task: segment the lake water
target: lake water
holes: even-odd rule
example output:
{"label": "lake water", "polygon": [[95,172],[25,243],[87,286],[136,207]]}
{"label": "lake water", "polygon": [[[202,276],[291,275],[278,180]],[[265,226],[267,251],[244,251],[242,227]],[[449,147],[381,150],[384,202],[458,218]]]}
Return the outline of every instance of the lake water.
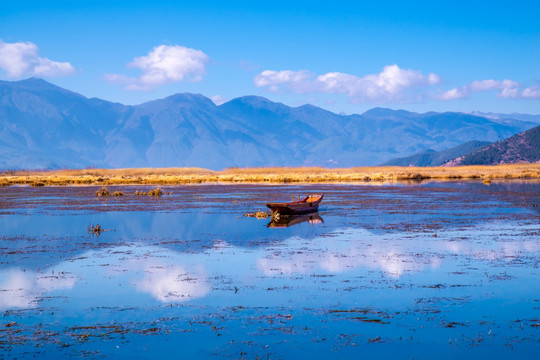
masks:
{"label": "lake water", "polygon": [[[540,182],[483,182],[430,183],[393,185],[211,185],[162,187],[166,194],[160,198],[132,195],[137,190],[148,190],[152,187],[108,187],[128,194],[123,197],[96,198],[96,187],[0,187],[0,358],[119,358],[132,359],[157,358],[308,359],[349,358],[539,358],[540,348]],[[318,214],[275,224],[242,215],[265,209],[265,202],[285,200],[311,193],[326,194]],[[98,224],[106,230],[97,236],[88,231],[89,226]]]}

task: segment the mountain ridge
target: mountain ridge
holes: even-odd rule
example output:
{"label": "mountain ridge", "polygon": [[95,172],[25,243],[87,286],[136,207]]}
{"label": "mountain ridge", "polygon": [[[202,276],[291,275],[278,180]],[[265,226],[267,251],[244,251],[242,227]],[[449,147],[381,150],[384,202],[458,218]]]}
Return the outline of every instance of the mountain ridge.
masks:
{"label": "mountain ridge", "polygon": [[515,135],[454,159],[444,164],[446,166],[471,165],[493,165],[523,163],[535,163],[540,162],[540,125],[533,128]]}
{"label": "mountain ridge", "polygon": [[211,169],[222,169],[228,167],[285,166],[315,166],[346,167],[378,164],[401,155],[406,156],[429,149],[444,150],[472,140],[496,141],[533,127],[536,123],[519,120],[508,120],[502,124],[483,117],[460,113],[414,113],[403,110],[375,108],[362,114],[340,115],[310,104],[293,107],[258,96],[245,96],[233,99],[218,106],[202,94],[181,93],[135,105],[125,105],[96,98],[88,98],[39,79],[34,78],[15,82],[0,81],[0,169],[22,169],[76,167],[203,167]]}
{"label": "mountain ridge", "polygon": [[483,148],[491,144],[490,142],[471,140],[455,147],[446,150],[436,151],[429,149],[423,152],[406,157],[392,159],[382,164],[384,166],[416,166],[420,167],[429,166],[439,166],[449,162],[457,158]]}

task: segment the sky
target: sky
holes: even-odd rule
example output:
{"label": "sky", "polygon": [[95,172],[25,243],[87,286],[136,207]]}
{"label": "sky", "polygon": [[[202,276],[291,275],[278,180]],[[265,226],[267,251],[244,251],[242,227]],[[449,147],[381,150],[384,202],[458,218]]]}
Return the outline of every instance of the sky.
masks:
{"label": "sky", "polygon": [[420,112],[443,111],[518,113],[540,114],[540,1],[279,1],[99,1],[19,1],[0,1],[0,80],[15,81],[32,77],[38,77],[83,95],[126,104],[137,104],[183,92],[204,94],[218,104],[244,95],[258,95],[293,107],[309,103],[337,113],[361,113],[376,106]]}

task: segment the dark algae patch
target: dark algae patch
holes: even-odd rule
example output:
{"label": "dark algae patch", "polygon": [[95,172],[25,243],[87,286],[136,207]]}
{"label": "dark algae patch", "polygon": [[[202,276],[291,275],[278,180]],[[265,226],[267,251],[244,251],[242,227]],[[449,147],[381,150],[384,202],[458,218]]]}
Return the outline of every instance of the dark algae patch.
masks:
{"label": "dark algae patch", "polygon": [[[255,359],[402,358],[445,358],[534,359],[540,351],[540,210],[540,183],[492,180],[488,185],[481,179],[475,182],[416,183],[396,185],[230,185],[162,186],[158,197],[154,186],[106,186],[108,195],[97,196],[104,186],[65,187],[45,186],[0,186],[0,359],[199,358]],[[318,215],[277,224],[254,216],[267,210],[264,204],[311,193],[325,193]]]}

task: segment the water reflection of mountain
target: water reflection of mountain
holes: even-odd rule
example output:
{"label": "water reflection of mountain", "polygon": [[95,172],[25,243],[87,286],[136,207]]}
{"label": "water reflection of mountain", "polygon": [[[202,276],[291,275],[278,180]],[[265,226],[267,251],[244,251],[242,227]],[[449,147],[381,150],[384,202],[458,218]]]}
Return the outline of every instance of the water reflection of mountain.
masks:
{"label": "water reflection of mountain", "polygon": [[320,224],[324,223],[322,218],[317,211],[316,213],[300,215],[282,216],[278,219],[273,218],[267,225],[267,227],[272,228],[284,228],[300,224],[306,222],[312,225]]}
{"label": "water reflection of mountain", "polygon": [[489,185],[487,190],[491,193],[493,197],[501,201],[507,202],[515,205],[516,207],[521,208],[529,209],[538,213],[540,213],[540,184],[536,181],[496,181],[489,184]]}
{"label": "water reflection of mountain", "polygon": [[[260,247],[276,241],[282,241],[292,236],[299,236],[310,239],[328,230],[317,226],[301,226],[289,227],[277,232],[267,229],[267,222],[230,213],[210,212],[205,208],[180,212],[148,212],[136,211],[106,212],[94,214],[79,213],[75,215],[61,213],[53,216],[46,214],[38,213],[31,216],[15,215],[0,217],[0,235],[4,240],[2,244],[4,254],[0,254],[0,260],[9,266],[23,266],[30,269],[43,268],[69,257],[75,257],[89,249],[94,249],[99,246],[115,246],[134,241],[140,241],[149,245],[162,246],[181,252],[203,252],[216,242],[223,241],[241,247]],[[89,224],[97,224],[112,231],[105,232],[98,238],[86,232]]]}

